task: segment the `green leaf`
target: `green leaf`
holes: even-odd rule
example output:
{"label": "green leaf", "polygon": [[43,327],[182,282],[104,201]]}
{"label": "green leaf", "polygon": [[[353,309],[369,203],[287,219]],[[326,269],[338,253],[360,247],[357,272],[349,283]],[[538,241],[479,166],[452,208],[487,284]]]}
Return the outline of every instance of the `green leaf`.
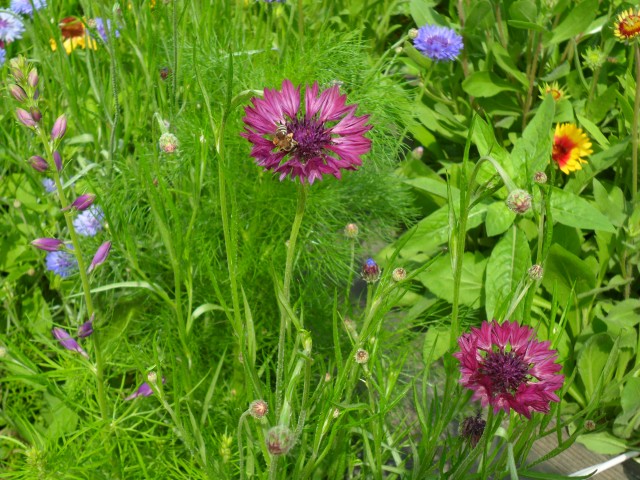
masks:
{"label": "green leaf", "polygon": [[[511,155],[512,161],[518,173],[518,178],[521,183],[525,182],[533,176],[535,172],[544,170],[549,161],[551,155],[552,141],[552,137],[551,133],[555,107],[555,103],[551,95],[548,94],[527,126],[522,135],[515,143]],[[518,183],[518,179],[513,180]]]}
{"label": "green leaf", "polygon": [[518,91],[520,90],[491,72],[481,71],[472,74],[462,82],[462,87],[464,91],[470,95],[477,97],[491,97],[505,91]]}
{"label": "green leaf", "polygon": [[636,377],[630,377],[626,383],[622,391],[621,398],[621,406],[624,412],[635,412],[640,411],[640,378]]}
{"label": "green leaf", "polygon": [[537,8],[535,3],[531,0],[516,0],[509,8],[509,13],[510,19],[515,20],[528,22],[535,23],[537,20]]}
{"label": "green leaf", "polygon": [[557,288],[558,297],[565,301],[569,299],[574,286],[577,294],[592,290],[595,286],[595,274],[592,268],[584,261],[557,244],[553,244],[550,248],[545,264],[543,280],[543,286],[551,293]]}
{"label": "green leaf", "polygon": [[598,432],[577,436],[577,442],[583,444],[590,450],[599,453],[609,455],[616,455],[624,452],[630,448],[628,444],[622,440],[614,436],[607,432]]}
{"label": "green leaf", "polygon": [[518,29],[529,30],[538,31],[536,32],[545,33],[547,30],[540,25],[535,23],[515,20],[508,20],[507,23],[508,25]]}
{"label": "green leaf", "polygon": [[[463,257],[462,272],[460,290],[460,303],[465,305],[477,307],[482,306],[482,296],[483,278],[487,261],[479,252],[474,253],[466,252]],[[438,258],[429,269],[417,276],[417,277],[427,288],[439,298],[443,299],[451,303],[453,302],[453,277],[450,254],[446,254]]]}
{"label": "green leaf", "polygon": [[594,395],[599,378],[605,373],[604,370],[614,343],[610,336],[606,333],[601,333],[591,336],[586,342],[584,347],[580,352],[577,362],[577,366],[580,378],[584,386],[584,397],[589,399]]}
{"label": "green leaf", "polygon": [[531,257],[528,242],[524,233],[514,225],[495,246],[487,262],[485,288],[485,306],[487,318],[494,318],[497,307],[514,293],[518,284],[526,273],[527,268],[531,265]]}
{"label": "green leaf", "polygon": [[447,20],[435,11],[432,7],[435,6],[436,2],[425,0],[411,0],[409,7],[411,15],[416,25],[420,27],[426,24],[433,24],[445,26],[449,26]]}
{"label": "green leaf", "polygon": [[488,206],[486,215],[485,224],[486,234],[490,237],[502,234],[512,225],[517,215],[507,207],[504,201],[500,201],[492,203]]}
{"label": "green leaf", "polygon": [[554,28],[553,35],[548,43],[549,45],[553,45],[569,39],[577,35],[584,33],[595,18],[598,10],[598,0],[584,0],[576,6],[558,26]]}
{"label": "green leaf", "polygon": [[619,302],[609,311],[605,321],[608,327],[617,327],[617,329],[627,328],[630,329],[640,323],[640,299],[628,299]]}
{"label": "green leaf", "polygon": [[616,233],[616,229],[611,223],[608,218],[604,215],[594,206],[590,203],[574,193],[554,187],[551,199],[552,218],[562,224],[572,227],[591,230],[599,230],[612,233]]}
{"label": "green leaf", "polygon": [[581,115],[577,114],[576,116],[581,125],[593,138],[598,144],[604,147],[609,147],[609,142],[605,136],[602,133],[595,123],[585,117]]}
{"label": "green leaf", "polygon": [[423,349],[423,360],[426,362],[434,362],[441,358],[447,351],[449,347],[450,336],[451,330],[449,326],[441,325],[434,326],[431,326],[425,335]]}
{"label": "green leaf", "polygon": [[498,65],[506,72],[510,74],[523,85],[528,87],[529,82],[525,74],[518,69],[515,64],[508,51],[500,44],[496,42],[491,45],[491,50]]}
{"label": "green leaf", "polygon": [[512,178],[515,174],[514,168],[509,154],[496,140],[493,130],[489,124],[479,117],[476,116],[474,128],[472,134],[472,140],[481,156],[492,156],[505,170]]}
{"label": "green leaf", "polygon": [[628,218],[624,212],[625,202],[622,192],[618,187],[614,186],[610,195],[602,184],[595,178],[593,180],[593,188],[594,198],[599,210],[607,217],[614,226],[618,227],[622,227]]}
{"label": "green leaf", "polygon": [[488,0],[474,1],[465,21],[464,30],[466,32],[472,32],[479,27],[485,29],[496,23],[492,5]]}

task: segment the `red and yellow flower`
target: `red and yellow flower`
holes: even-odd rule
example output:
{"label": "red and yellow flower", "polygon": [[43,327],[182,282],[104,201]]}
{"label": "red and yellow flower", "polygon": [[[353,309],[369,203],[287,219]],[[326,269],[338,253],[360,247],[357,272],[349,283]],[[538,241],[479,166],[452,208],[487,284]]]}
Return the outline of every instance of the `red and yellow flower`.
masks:
{"label": "red and yellow flower", "polygon": [[564,88],[559,86],[558,82],[554,82],[550,84],[545,82],[543,85],[539,86],[540,94],[541,92],[540,98],[543,99],[545,98],[547,94],[551,94],[555,102],[557,102],[563,99],[568,99],[569,97]]}
{"label": "red and yellow flower", "polygon": [[626,41],[632,40],[640,36],[640,11],[637,12],[632,9],[628,9],[617,16],[614,28],[614,34],[619,40]]}
{"label": "red and yellow flower", "polygon": [[[74,17],[65,17],[59,24],[61,35],[63,39],[62,45],[67,54],[69,54],[77,48],[97,50],[97,43],[95,39],[91,38],[86,30],[85,25],[81,19]],[[50,44],[52,51],[57,51],[57,42],[54,38],[50,39]]]}
{"label": "red and yellow flower", "polygon": [[568,174],[573,171],[582,170],[582,164],[587,163],[583,157],[590,155],[593,151],[591,148],[592,144],[587,136],[580,128],[573,124],[568,123],[566,124],[559,124],[556,126],[552,151],[552,157],[562,172]]}

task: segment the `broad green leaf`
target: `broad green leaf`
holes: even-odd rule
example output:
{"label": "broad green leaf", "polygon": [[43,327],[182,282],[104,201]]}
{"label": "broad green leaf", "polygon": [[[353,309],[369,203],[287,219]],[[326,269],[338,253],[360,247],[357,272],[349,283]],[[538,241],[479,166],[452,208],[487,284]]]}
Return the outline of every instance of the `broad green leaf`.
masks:
{"label": "broad green leaf", "polygon": [[500,201],[492,203],[488,206],[485,221],[485,226],[486,232],[489,237],[499,235],[505,232],[513,223],[517,215],[507,207],[504,201]]}
{"label": "broad green leaf", "polygon": [[548,31],[544,27],[540,25],[535,23],[516,20],[508,20],[507,23],[508,25],[518,29],[538,31],[536,32],[544,33]]}
{"label": "broad green leaf", "polygon": [[624,440],[618,438],[607,432],[602,432],[592,433],[581,435],[577,437],[577,442],[586,446],[589,450],[603,454],[610,455],[616,455],[624,452],[630,448]]}
{"label": "broad green leaf", "polygon": [[531,265],[531,257],[528,243],[525,234],[514,225],[495,246],[487,262],[485,288],[485,306],[487,318],[493,318],[497,307],[514,293],[518,284],[526,273],[527,268]]}
{"label": "broad green leaf", "polygon": [[441,325],[434,325],[436,326],[431,326],[425,335],[423,349],[423,360],[426,361],[434,362],[441,358],[445,354],[449,347],[451,329],[449,326]]}
{"label": "broad green leaf", "polygon": [[464,30],[466,32],[472,32],[478,28],[488,28],[495,23],[495,18],[492,5],[488,0],[481,0],[477,1],[474,1],[465,21]]}
{"label": "broad green leaf", "polygon": [[640,411],[640,378],[636,377],[632,377],[627,380],[621,394],[621,406],[624,412],[636,412]]}
{"label": "broad green leaf", "polygon": [[499,163],[512,178],[515,174],[514,168],[509,154],[498,142],[490,125],[486,123],[482,118],[476,116],[474,128],[472,134],[472,140],[481,156],[491,156]]}
{"label": "broad green leaf", "polygon": [[571,192],[554,187],[551,199],[551,206],[553,219],[567,226],[591,230],[599,230],[607,232],[615,233],[616,229],[611,223],[608,218],[604,215],[593,205],[579,196]]}
{"label": "broad green leaf", "polygon": [[609,194],[602,184],[598,180],[594,178],[593,183],[594,198],[598,208],[610,221],[615,227],[622,227],[628,218],[624,212],[624,198],[620,189],[614,186],[612,189],[611,199]]}
{"label": "broad green leaf", "polygon": [[588,160],[589,163],[588,168],[576,173],[580,174],[573,177],[566,183],[565,190],[578,193],[600,172],[607,169],[622,159],[624,159],[624,155],[629,143],[628,139],[612,145],[611,147],[589,157]]}
{"label": "broad green leaf", "polygon": [[531,0],[516,0],[509,8],[509,13],[510,19],[520,21],[530,22],[535,23],[537,20],[537,8],[535,2]]}
{"label": "broad green leaf", "polygon": [[[403,182],[425,192],[447,199],[448,199],[448,192],[447,183],[441,179],[435,180],[437,179],[426,177],[418,177],[420,178],[406,179]],[[459,198],[459,190],[454,187],[450,187],[451,193],[451,197],[455,203]]]}
{"label": "broad green leaf", "polygon": [[617,327],[617,329],[625,328],[630,329],[636,326],[640,321],[640,299],[627,299],[619,302],[609,311],[605,321],[608,327]]}
{"label": "broad green leaf", "polygon": [[557,288],[558,297],[565,301],[569,299],[574,286],[577,294],[592,290],[595,286],[595,274],[592,268],[583,260],[568,251],[558,244],[554,244],[550,248],[544,267],[543,286],[551,293]]}
{"label": "broad green leaf", "polygon": [[605,333],[600,333],[592,336],[588,339],[580,353],[577,362],[577,366],[580,378],[584,386],[584,395],[588,400],[594,395],[597,383],[601,376],[605,374],[604,370],[614,343],[610,336]]}
{"label": "broad green leaf", "polygon": [[510,56],[508,51],[499,43],[496,42],[491,45],[491,50],[498,65],[506,72],[510,74],[518,81],[525,86],[528,86],[529,82],[525,74],[518,69]]}
{"label": "broad green leaf", "polygon": [[551,95],[548,94],[538,109],[535,115],[525,129],[520,138],[516,140],[511,155],[512,162],[518,173],[518,179],[514,179],[517,183],[528,184],[535,172],[544,170],[549,161],[551,155],[552,139],[551,133],[555,107],[555,103]]}
{"label": "broad green leaf", "polygon": [[[483,278],[487,261],[480,253],[474,254],[468,251],[463,257],[462,272],[460,290],[460,303],[469,306],[478,307],[482,305],[482,296]],[[433,263],[431,267],[417,277],[428,289],[438,297],[452,303],[453,299],[453,277],[450,253],[440,257]]]}
{"label": "broad green leaf", "polygon": [[518,91],[518,89],[508,82],[501,79],[496,75],[491,72],[484,71],[480,71],[470,75],[462,83],[463,90],[470,95],[477,97],[491,97],[505,91]]}
{"label": "broad green leaf", "polygon": [[559,25],[553,29],[553,35],[548,43],[550,45],[557,44],[580,34],[583,34],[595,18],[598,10],[598,0],[584,0],[576,5],[575,7]]}
{"label": "broad green leaf", "polygon": [[437,2],[426,0],[411,0],[409,7],[412,18],[418,27],[420,27],[426,24],[433,24],[445,26],[449,26],[447,20],[435,11],[432,7],[436,5]]}
{"label": "broad green leaf", "polygon": [[582,126],[591,136],[598,144],[604,147],[609,147],[609,142],[597,126],[597,125],[587,118],[581,115],[577,114],[576,116],[578,120]]}
{"label": "broad green leaf", "polygon": [[[410,237],[399,253],[401,257],[418,262],[424,262],[434,254],[440,247],[448,242],[450,226],[449,225],[449,207],[445,205],[420,221],[417,225],[412,228],[397,241],[382,250],[379,254],[380,258],[390,257],[393,253],[398,243],[402,243],[407,235]],[[471,229],[476,227],[481,224],[485,217],[487,206],[483,204],[479,204],[472,209],[467,220],[467,229]]]}

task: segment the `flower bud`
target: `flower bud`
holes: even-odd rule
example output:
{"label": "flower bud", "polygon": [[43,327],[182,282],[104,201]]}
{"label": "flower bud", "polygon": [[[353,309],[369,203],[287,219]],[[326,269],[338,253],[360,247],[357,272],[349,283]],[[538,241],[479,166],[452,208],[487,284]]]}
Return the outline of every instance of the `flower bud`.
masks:
{"label": "flower bud", "polygon": [[38,84],[39,79],[37,70],[35,68],[31,70],[30,71],[27,77],[27,82],[30,87],[35,88]]}
{"label": "flower bud", "polygon": [[39,172],[44,172],[48,170],[49,166],[47,162],[43,157],[37,155],[33,155],[29,160],[29,162],[32,167],[33,168]]}
{"label": "flower bud", "polygon": [[547,177],[546,173],[542,171],[539,171],[535,173],[534,178],[534,182],[541,185],[546,183],[547,181]]}
{"label": "flower bud", "polygon": [[532,203],[532,198],[530,194],[526,191],[521,189],[515,189],[509,193],[507,198],[506,203],[509,209],[515,213],[519,214],[523,214],[527,212],[531,207]]}
{"label": "flower bud", "polygon": [[266,440],[268,451],[273,455],[285,455],[290,451],[294,444],[295,440],[293,432],[288,427],[279,425],[269,429]]}
{"label": "flower bud", "polygon": [[19,122],[26,126],[31,128],[35,127],[37,123],[31,114],[25,110],[17,107],[16,111],[16,115]]}
{"label": "flower bud", "polygon": [[345,237],[353,239],[357,237],[359,233],[359,229],[356,223],[350,223],[345,226],[344,231]]}
{"label": "flower bud", "polygon": [[157,373],[154,371],[149,371],[147,375],[147,381],[151,384],[156,384],[157,382]]}
{"label": "flower bud", "polygon": [[93,204],[96,197],[96,194],[83,194],[77,198],[69,205],[61,210],[65,211],[73,208],[79,211],[83,211],[89,207]]}
{"label": "flower bud", "polygon": [[410,39],[414,39],[418,37],[418,29],[413,28],[408,31],[408,36]]}
{"label": "flower bud", "polygon": [[379,267],[372,258],[367,259],[362,268],[362,278],[368,283],[373,283],[377,282],[380,278],[381,273]]}
{"label": "flower bud", "polygon": [[412,158],[416,160],[420,160],[422,157],[424,153],[424,148],[421,146],[419,146],[414,149],[413,149],[411,154]]}
{"label": "flower bud", "polygon": [[358,349],[354,357],[356,363],[361,364],[365,364],[368,362],[369,358],[369,354],[366,350],[362,349]]}
{"label": "flower bud", "polygon": [[595,430],[597,426],[595,422],[593,420],[589,419],[586,419],[584,423],[584,427],[586,431],[591,432]]}
{"label": "flower bud", "polygon": [[37,238],[31,242],[31,245],[39,249],[50,252],[62,250],[64,246],[64,242],[60,240],[53,238]]}
{"label": "flower bud", "polygon": [[263,400],[256,400],[251,403],[249,409],[249,413],[252,417],[256,419],[260,419],[264,417],[268,412],[268,403]]}
{"label": "flower bud", "polygon": [[544,271],[542,266],[538,264],[535,264],[528,269],[528,274],[531,279],[535,281],[542,279]]}
{"label": "flower bud", "polygon": [[53,156],[55,165],[58,172],[61,172],[63,167],[63,164],[60,153],[58,151],[54,151]]}
{"label": "flower bud", "polygon": [[486,425],[486,421],[479,415],[471,417],[466,417],[462,423],[460,433],[463,438],[468,442],[471,448],[475,448],[482,436]]}
{"label": "flower bud", "polygon": [[33,106],[30,110],[30,112],[32,117],[35,121],[37,124],[42,119],[42,115],[40,110],[38,108],[34,107]]}
{"label": "flower bud", "polygon": [[85,321],[78,329],[78,336],[81,338],[85,338],[89,336],[93,333],[93,321],[95,317],[95,312],[86,323]]}
{"label": "flower bud", "polygon": [[111,242],[107,241],[102,244],[97,250],[87,271],[87,273],[91,273],[93,270],[104,262],[108,256],[111,248]]}
{"label": "flower bud", "polygon": [[78,352],[85,357],[89,359],[88,355],[70,335],[64,329],[55,327],[57,328],[53,328],[52,333],[55,337],[65,349]]}
{"label": "flower bud", "polygon": [[62,113],[56,120],[51,131],[51,139],[54,141],[58,140],[64,137],[67,127],[67,121],[66,116]]}
{"label": "flower bud", "polygon": [[21,86],[14,84],[13,84],[9,86],[9,91],[13,98],[19,102],[23,102],[27,100],[28,99],[27,95],[25,91]]}
{"label": "flower bud", "polygon": [[167,132],[162,134],[159,140],[159,146],[161,150],[165,153],[170,154],[175,153],[179,145],[178,138],[174,135]]}
{"label": "flower bud", "polygon": [[406,279],[407,273],[405,269],[400,267],[395,269],[394,269],[392,273],[392,277],[395,282],[400,282]]}

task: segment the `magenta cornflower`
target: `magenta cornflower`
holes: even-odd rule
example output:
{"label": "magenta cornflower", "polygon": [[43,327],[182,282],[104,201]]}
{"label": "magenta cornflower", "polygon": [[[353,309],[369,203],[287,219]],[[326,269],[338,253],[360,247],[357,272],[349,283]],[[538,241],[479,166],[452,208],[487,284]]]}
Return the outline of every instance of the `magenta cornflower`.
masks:
{"label": "magenta cornflower", "polygon": [[290,80],[284,80],[280,90],[264,88],[264,98],[254,98],[251,106],[245,107],[244,121],[246,130],[241,134],[253,144],[251,155],[259,165],[278,174],[281,181],[287,176],[311,184],[327,173],[341,179],[341,170],[356,170],[362,163],[361,156],[369,152],[372,142],[363,135],[373,127],[366,124],[369,115],[354,116],[357,105],[346,105],[346,95],[341,95],[337,85],[319,93],[318,83],[305,87],[304,109],[301,104],[301,87],[294,88]]}
{"label": "magenta cornflower", "polygon": [[501,409],[508,413],[512,409],[530,419],[533,411],[549,413],[551,401],[560,402],[555,392],[563,386],[564,375],[558,373],[562,367],[556,363],[557,352],[550,349],[550,341],[539,342],[534,338],[535,334],[532,328],[507,321],[501,323],[484,321],[480,328],[472,328],[471,332],[464,334],[457,340],[461,350],[453,355],[461,361],[460,369],[462,376],[460,384],[474,391],[473,398],[481,401],[483,406],[491,405],[496,413]]}

